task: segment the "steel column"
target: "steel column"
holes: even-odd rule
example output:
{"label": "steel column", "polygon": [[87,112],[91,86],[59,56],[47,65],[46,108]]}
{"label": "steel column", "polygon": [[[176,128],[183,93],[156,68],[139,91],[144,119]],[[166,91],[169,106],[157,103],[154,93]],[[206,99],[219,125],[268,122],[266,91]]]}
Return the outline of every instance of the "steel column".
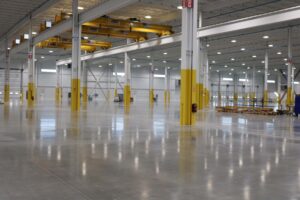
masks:
{"label": "steel column", "polygon": [[154,61],[152,61],[149,71],[149,101],[150,105],[153,105],[155,96],[154,95]]}
{"label": "steel column", "polygon": [[[87,65],[87,61],[83,61],[82,64],[82,102],[86,104],[88,101],[88,74]],[[84,53],[87,54],[87,52]]]}
{"label": "steel column", "polygon": [[292,62],[293,64],[292,57],[292,27],[288,28],[288,66],[287,83],[287,94],[286,105],[289,110],[292,105],[293,105],[292,94],[293,96],[292,85]]}
{"label": "steel column", "polygon": [[180,119],[181,125],[192,125],[195,123],[195,119],[196,97],[196,71],[193,65],[193,51],[194,47],[193,46],[197,41],[197,37],[195,34],[195,24],[197,24],[197,20],[198,18],[196,13],[198,12],[197,6],[198,4],[198,0],[190,0],[187,2],[191,4],[185,5],[183,0],[182,19],[182,34],[181,57],[182,58],[181,65],[181,86],[180,109]]}
{"label": "steel column", "polygon": [[4,101],[5,103],[9,103],[10,99],[10,52],[8,48],[8,39],[6,39],[5,46],[5,76],[4,94]]}
{"label": "steel column", "polygon": [[28,50],[28,86],[27,99],[28,107],[32,107],[35,104],[36,100],[36,91],[35,80],[36,82],[35,75],[35,47],[33,43],[32,30],[32,20],[30,20],[29,31],[29,40],[28,45],[29,43]]}
{"label": "steel column", "polygon": [[[124,94],[124,105],[125,107],[129,107],[131,102],[131,60],[128,54],[128,52],[125,52],[125,58],[124,62],[125,66],[125,77]],[[130,44],[132,41],[129,39],[127,39],[127,44]]]}
{"label": "steel column", "polygon": [[268,76],[269,60],[268,49],[268,45],[267,43],[265,54],[265,62],[264,60],[265,64],[264,77],[264,86],[263,101],[264,104],[262,105],[267,106],[268,104]]}
{"label": "steel column", "polygon": [[79,111],[80,109],[80,84],[81,64],[80,58],[81,56],[81,48],[80,50],[81,44],[81,27],[79,23],[78,4],[78,0],[72,0],[73,3],[72,6],[73,15],[72,13],[73,18],[72,49],[72,75],[71,104],[71,110],[74,111]]}
{"label": "steel column", "polygon": [[56,72],[57,78],[56,82],[57,80],[55,95],[55,99],[56,105],[60,105],[62,100],[62,79],[61,75],[62,67],[60,66],[56,66]]}

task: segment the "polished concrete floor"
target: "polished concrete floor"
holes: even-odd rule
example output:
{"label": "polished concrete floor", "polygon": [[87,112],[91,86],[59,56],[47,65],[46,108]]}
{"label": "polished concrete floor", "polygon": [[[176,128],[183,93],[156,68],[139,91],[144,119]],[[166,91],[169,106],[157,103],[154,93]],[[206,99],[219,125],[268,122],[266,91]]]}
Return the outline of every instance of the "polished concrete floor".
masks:
{"label": "polished concrete floor", "polygon": [[172,105],[167,109],[162,105],[154,105],[152,110],[146,102],[135,102],[129,111],[124,112],[122,105],[102,102],[89,104],[79,115],[71,114],[67,104],[57,108],[49,103],[41,103],[32,110],[14,103],[0,107],[0,200],[114,200],[169,200],[193,200],[197,199],[232,200],[267,200],[300,200],[300,120],[286,116],[264,116],[216,113],[210,109],[199,113],[197,125],[192,128],[179,128],[179,105]]}

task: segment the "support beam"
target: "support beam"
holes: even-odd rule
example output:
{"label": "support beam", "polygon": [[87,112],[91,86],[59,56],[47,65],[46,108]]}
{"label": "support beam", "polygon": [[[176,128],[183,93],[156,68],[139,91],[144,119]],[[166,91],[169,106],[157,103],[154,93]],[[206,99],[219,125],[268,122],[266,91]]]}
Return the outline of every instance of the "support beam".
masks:
{"label": "support beam", "polygon": [[[45,11],[50,7],[58,2],[60,0],[48,0],[46,1],[45,1],[40,5],[33,10],[28,13],[25,17],[18,22],[11,28],[5,33],[1,36],[0,37],[0,42],[4,41],[5,38],[8,39],[13,36],[17,33],[23,28],[29,24],[30,24],[31,19],[34,18],[41,13]],[[4,37],[5,36],[7,37]]]}
{"label": "support beam", "polygon": [[235,72],[234,77],[234,93],[233,98],[234,102],[233,100],[234,104],[234,106],[237,106],[238,104],[238,86],[237,88],[238,80],[238,76]]}
{"label": "support beam", "polygon": [[169,71],[167,66],[165,66],[165,84],[164,99],[164,105],[167,106],[170,104],[170,78]]}
{"label": "support beam", "polygon": [[[229,33],[233,32],[238,31],[275,24],[287,22],[300,19],[300,6],[290,8],[264,14],[241,19],[206,27],[203,27],[198,30],[198,37],[207,37],[215,35]],[[148,40],[144,42],[135,43],[112,48],[108,50],[95,52],[95,53],[86,56],[82,56],[82,60],[96,59],[97,58],[134,51],[173,43],[181,42],[182,34],[178,33],[170,36]],[[57,65],[67,64],[71,62],[71,59],[65,59],[58,61]]]}
{"label": "support beam", "polygon": [[255,88],[256,80],[256,69],[255,65],[252,69],[252,81],[251,90],[250,101],[253,106],[255,105],[256,93],[256,86]]}
{"label": "support beam", "polygon": [[114,93],[114,98],[118,97],[118,78],[117,73],[118,75],[118,68],[117,70],[118,66],[116,63],[114,67],[115,78]]}
{"label": "support beam", "polygon": [[[125,77],[124,94],[124,106],[128,108],[130,107],[131,99],[131,60],[128,54],[128,52],[125,52],[125,58],[124,62],[125,72]],[[127,39],[127,42],[128,44],[132,42],[130,39]]]}
{"label": "support beam", "polygon": [[[81,26],[84,23],[105,15],[113,12],[120,9],[128,6],[135,3],[139,2],[141,0],[122,0],[120,3],[120,0],[110,0],[93,7],[79,14],[78,18],[78,22]],[[72,18],[60,22],[60,23],[45,31],[36,36],[33,40],[33,44],[35,45],[47,39],[61,34],[69,30],[72,30],[73,25],[73,21]],[[12,53],[16,53],[23,50],[29,45],[27,40],[23,42],[23,43],[12,49]],[[52,1],[56,1],[58,0],[54,0]]]}
{"label": "support beam", "polygon": [[23,104],[24,97],[23,84],[23,78],[24,70],[24,66],[23,63],[20,71],[20,103]]}
{"label": "support beam", "polygon": [[154,97],[155,99],[154,91],[154,62],[152,61],[149,71],[149,102],[151,106],[154,104]]}
{"label": "support beam", "polygon": [[[197,39],[196,43],[193,47],[193,63],[196,70],[196,97],[197,109],[202,111],[203,107],[203,70],[201,62],[203,62],[203,54],[202,39],[198,38]],[[199,22],[194,24],[194,34],[197,34],[196,30],[202,27],[202,12],[200,12],[199,15]],[[198,12],[194,12],[194,18],[198,18]],[[195,9],[198,9],[198,5],[197,4]]]}
{"label": "support beam", "polygon": [[71,110],[74,111],[79,111],[80,109],[80,78],[81,70],[80,72],[81,66],[81,60],[80,62],[81,50],[80,48],[81,44],[81,27],[79,23],[78,6],[78,0],[73,0],[72,11],[73,15],[73,22],[72,51],[72,74],[71,95]]}
{"label": "support beam", "polygon": [[292,55],[292,28],[289,28],[288,31],[288,66],[287,83],[287,94],[286,105],[289,110],[293,104],[292,95],[293,95],[292,86],[292,64],[293,60]]}
{"label": "support beam", "polygon": [[56,85],[55,98],[56,105],[60,105],[62,101],[62,67],[60,66],[56,66],[57,83]]}
{"label": "support beam", "polygon": [[266,45],[265,58],[265,62],[264,60],[265,64],[264,77],[264,86],[263,101],[264,105],[263,103],[264,108],[266,106],[268,106],[268,75],[269,61],[268,48],[268,44]]}
{"label": "support beam", "polygon": [[87,65],[87,61],[83,61],[82,64],[82,102],[85,104],[87,104],[88,100],[88,74]]}
{"label": "support beam", "polygon": [[28,58],[28,86],[27,97],[27,101],[28,107],[33,107],[36,101],[36,91],[35,80],[36,82],[35,74],[36,76],[35,69],[35,47],[33,43],[32,32],[32,20],[29,27],[29,34]]}
{"label": "support beam", "polygon": [[277,88],[278,98],[277,102],[278,104],[278,108],[282,107],[281,106],[281,75],[278,71],[277,80]]}
{"label": "support beam", "polygon": [[221,74],[219,71],[218,76],[218,106],[222,106],[222,102],[221,89]]}
{"label": "support beam", "polygon": [[209,107],[210,101],[210,93],[209,76],[209,65],[208,54],[207,49],[205,44],[204,47],[204,56],[203,60],[204,64],[203,66],[204,70],[204,107]]}
{"label": "support beam", "polygon": [[193,49],[194,49],[193,45],[197,42],[197,38],[195,28],[195,24],[197,24],[198,17],[196,18],[198,10],[197,8],[198,0],[190,0],[191,5],[186,5],[184,0],[183,2],[182,17],[182,34],[181,57],[182,58],[181,65],[181,77],[180,110],[180,121],[181,125],[193,125],[195,122],[196,103],[196,71],[193,65]]}
{"label": "support beam", "polygon": [[4,94],[4,103],[9,103],[10,99],[10,52],[8,48],[8,39],[6,39],[5,52],[5,77]]}

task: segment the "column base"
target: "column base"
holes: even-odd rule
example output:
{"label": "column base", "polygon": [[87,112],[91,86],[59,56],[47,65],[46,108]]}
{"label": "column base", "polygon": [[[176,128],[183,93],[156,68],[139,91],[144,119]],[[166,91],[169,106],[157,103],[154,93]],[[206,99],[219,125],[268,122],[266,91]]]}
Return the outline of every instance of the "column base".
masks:
{"label": "column base", "polygon": [[154,104],[154,100],[155,96],[154,93],[154,89],[150,89],[149,92],[149,101],[152,106]]}
{"label": "column base", "polygon": [[292,94],[292,89],[290,86],[287,90],[287,94],[286,105],[287,107],[291,107],[293,105]]}
{"label": "column base", "polygon": [[57,87],[55,93],[55,97],[56,103],[57,105],[61,104],[62,98],[62,88],[61,87]]}
{"label": "column base", "polygon": [[195,110],[193,110],[193,105],[196,104],[196,70],[187,69],[183,69],[182,71],[181,69],[181,86],[180,107],[180,123],[182,126],[189,125],[193,125],[195,122]]}
{"label": "column base", "polygon": [[34,106],[36,100],[35,97],[35,84],[33,83],[28,83],[28,87],[27,98],[27,102],[29,107],[32,106]]}
{"label": "column base", "polygon": [[74,111],[79,111],[80,109],[80,79],[72,79],[72,83],[71,98],[71,110]]}
{"label": "column base", "polygon": [[264,100],[263,98],[264,102],[264,106],[268,106],[268,91],[264,91]]}
{"label": "column base", "polygon": [[10,85],[5,85],[4,88],[4,101],[5,103],[9,103],[10,99]]}
{"label": "column base", "polygon": [[124,105],[125,107],[130,106],[131,100],[131,90],[130,85],[125,85],[124,88]]}
{"label": "column base", "polygon": [[82,101],[83,103],[87,103],[88,101],[88,88],[86,87],[82,87]]}

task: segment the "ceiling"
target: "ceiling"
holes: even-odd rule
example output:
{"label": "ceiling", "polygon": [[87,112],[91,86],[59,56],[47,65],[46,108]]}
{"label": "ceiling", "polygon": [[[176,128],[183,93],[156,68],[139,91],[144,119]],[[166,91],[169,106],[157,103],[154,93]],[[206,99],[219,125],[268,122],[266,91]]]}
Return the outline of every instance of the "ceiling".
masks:
{"label": "ceiling", "polygon": [[[264,66],[263,62],[267,44],[273,44],[273,48],[269,48],[270,60],[270,70],[271,76],[275,76],[278,69],[286,69],[284,60],[287,56],[287,28],[293,25],[293,54],[296,69],[300,63],[300,32],[299,25],[300,21],[296,21],[289,23],[248,30],[242,32],[238,32],[205,38],[206,44],[209,44],[208,53],[210,62],[211,72],[215,73],[219,72],[225,75],[236,73],[241,74],[248,71],[249,67],[257,66],[257,70],[262,70]],[[203,14],[203,22],[204,26],[211,25],[237,19],[274,11],[300,5],[299,0],[200,0],[199,7]],[[181,0],[144,0],[136,4],[109,14],[109,16],[116,18],[125,19],[134,17],[148,23],[168,24],[174,27],[175,32],[181,32],[181,11],[176,7],[180,4]],[[133,67],[149,67],[149,62],[154,63],[157,67],[159,72],[163,72],[163,66],[169,66],[175,71],[179,72],[180,66],[180,44],[178,43],[149,49],[131,53],[131,57],[136,59],[133,63]],[[34,28],[38,32],[39,24],[45,20],[53,20],[55,15],[61,12],[71,12],[71,0],[62,0],[34,19]],[[37,58],[44,56],[48,59],[55,60],[70,57],[72,51],[68,50],[56,50],[50,55],[48,49],[37,49]],[[103,64],[107,64],[111,62],[118,63],[123,59],[123,55],[117,55],[110,58],[99,59],[90,63]],[[100,0],[80,0],[80,4],[85,10],[95,5],[104,2]],[[117,46],[121,44],[125,44],[125,40],[102,37],[93,37],[93,39],[113,42],[113,46]],[[25,51],[15,56],[18,62],[26,62],[26,53]],[[13,14],[23,7],[17,3],[9,12]],[[30,0],[11,0],[7,2],[27,2]],[[145,19],[144,15],[151,15],[152,19]],[[26,29],[22,29],[18,34],[26,33]],[[0,24],[5,22],[5,17],[0,19]],[[268,40],[261,38],[266,35],[270,36]],[[41,1],[35,0],[29,2],[41,3]],[[166,55],[162,54],[165,52],[169,53]],[[7,27],[12,26],[7,23]],[[236,43],[230,41],[234,39]],[[246,50],[241,51],[242,47]],[[149,54],[152,58],[148,58]],[[256,58],[252,57],[256,54]]]}

